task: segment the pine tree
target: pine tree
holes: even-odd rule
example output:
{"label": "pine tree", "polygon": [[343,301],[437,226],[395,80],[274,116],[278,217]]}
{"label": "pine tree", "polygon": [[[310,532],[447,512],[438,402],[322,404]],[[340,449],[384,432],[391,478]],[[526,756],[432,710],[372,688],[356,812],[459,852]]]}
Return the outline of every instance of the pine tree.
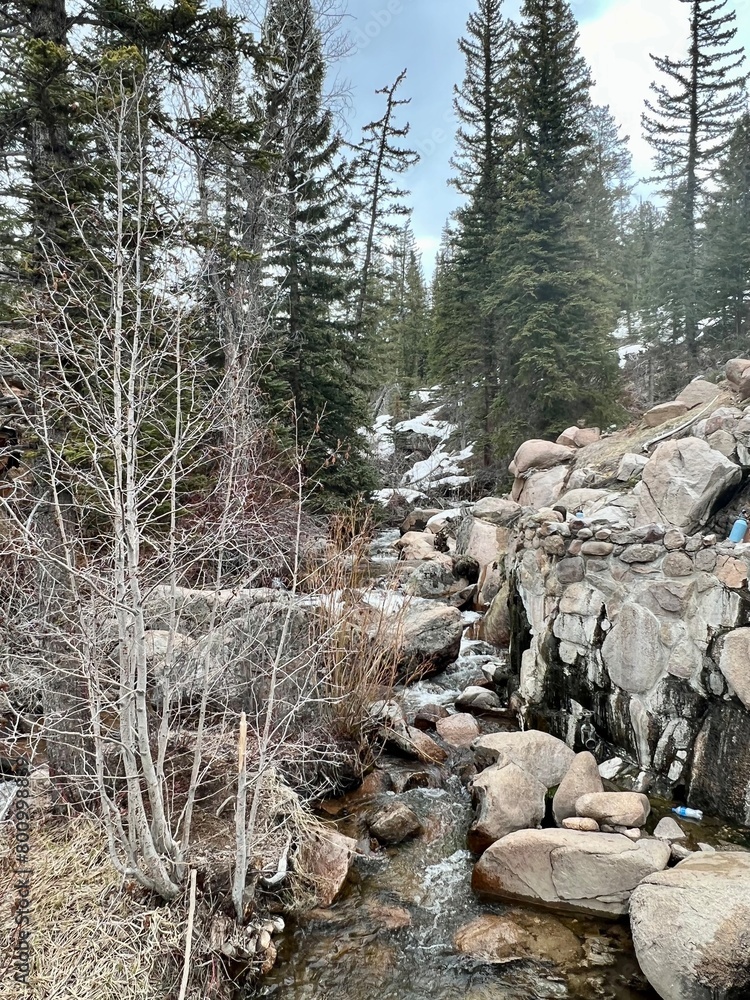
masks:
{"label": "pine tree", "polygon": [[717,158],[729,144],[736,121],[745,108],[744,88],[748,75],[740,71],[745,59],[744,49],[732,46],[737,36],[736,13],[728,8],[728,0],[681,0],[689,9],[690,44],[688,56],[681,60],[652,56],[656,69],[667,78],[666,83],[652,83],[653,100],[646,103],[647,110],[642,119],[645,136],[654,150],[656,177],[674,204],[673,214],[682,216],[682,225],[675,225],[681,239],[674,247],[675,266],[683,273],[678,283],[681,289],[676,317],[690,353],[697,353],[698,311],[696,292],[698,286],[699,224],[707,183],[715,174]]}
{"label": "pine tree", "polygon": [[273,285],[275,335],[270,363],[275,379],[270,389],[277,416],[293,403],[296,437],[306,454],[305,471],[331,498],[342,500],[372,487],[373,479],[360,429],[368,425],[366,398],[357,380],[356,342],[346,318],[354,280],[353,219],[348,198],[353,169],[343,156],[343,140],[333,127],[333,116],[322,100],[325,69],[315,12],[311,0],[272,0],[264,26],[264,38],[271,54],[266,85],[269,100],[283,94],[274,107],[277,136],[278,213],[272,248],[267,257],[266,279]]}
{"label": "pine tree", "polygon": [[468,19],[465,35],[458,44],[466,62],[463,86],[454,88],[454,109],[459,122],[453,166],[456,172],[453,183],[468,200],[456,214],[457,228],[454,243],[456,259],[452,276],[459,281],[454,293],[462,305],[462,319],[452,351],[445,355],[445,366],[439,364],[441,353],[433,360],[439,379],[460,398],[473,428],[485,467],[493,465],[494,409],[498,391],[498,370],[501,365],[498,310],[487,292],[492,283],[491,251],[496,234],[506,180],[506,162],[512,142],[512,98],[508,85],[512,45],[512,26],[502,15],[502,0],[479,0],[477,8]]}
{"label": "pine tree", "polygon": [[589,69],[579,51],[576,23],[566,0],[525,0],[518,32],[518,52],[515,71],[518,124],[518,142],[508,200],[503,213],[495,262],[497,277],[494,288],[502,312],[508,370],[504,385],[505,445],[508,450],[523,435],[552,433],[581,418],[601,419],[613,410],[617,369],[611,336],[611,283],[597,264],[589,236],[581,224],[585,208],[585,172],[592,153]]}
{"label": "pine tree", "polygon": [[408,221],[402,228],[390,254],[390,271],[385,287],[385,294],[376,334],[380,345],[379,355],[386,361],[386,381],[395,382],[407,393],[426,384],[430,329],[429,298],[420,255],[410,223]]}
{"label": "pine tree", "polygon": [[719,163],[716,189],[709,193],[703,233],[701,275],[702,279],[701,314],[706,321],[706,338],[714,342],[723,355],[746,351],[750,332],[750,112],[746,112],[737,124],[734,134]]}

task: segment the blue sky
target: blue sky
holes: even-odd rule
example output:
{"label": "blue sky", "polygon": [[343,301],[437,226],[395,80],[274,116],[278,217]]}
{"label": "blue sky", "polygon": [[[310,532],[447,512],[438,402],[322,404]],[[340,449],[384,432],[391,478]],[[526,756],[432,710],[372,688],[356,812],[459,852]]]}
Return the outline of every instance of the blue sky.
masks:
{"label": "blue sky", "polygon": [[[429,273],[445,220],[460,199],[448,182],[455,124],[452,115],[452,87],[463,78],[463,60],[456,44],[475,5],[474,0],[348,0],[344,25],[351,33],[352,51],[339,65],[339,73],[350,82],[352,107],[350,117],[353,130],[383,113],[373,90],[392,82],[404,67],[409,71],[402,93],[413,101],[404,112],[411,124],[411,145],[422,153],[421,162],[406,175],[414,210],[413,225]],[[594,95],[598,103],[609,104],[631,142],[636,173],[643,176],[649,171],[649,152],[640,135],[640,116],[654,71],[648,54],[681,56],[686,49],[688,7],[679,0],[572,0],[572,7],[579,21],[581,48],[591,66],[596,85]],[[741,42],[750,50],[750,0],[735,0]],[[506,0],[507,16],[516,16],[521,0]]]}

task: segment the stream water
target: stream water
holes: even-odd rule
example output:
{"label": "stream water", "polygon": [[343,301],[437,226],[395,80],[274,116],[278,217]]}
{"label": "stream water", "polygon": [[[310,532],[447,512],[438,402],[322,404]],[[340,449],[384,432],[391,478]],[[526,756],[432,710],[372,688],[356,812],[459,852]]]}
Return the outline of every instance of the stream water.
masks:
{"label": "stream water", "polygon": [[[528,1000],[659,1000],[637,968],[626,923],[558,916],[559,933],[577,938],[577,961],[560,963],[554,942],[540,939],[538,951],[530,957],[494,963],[462,953],[455,935],[480,917],[505,915],[522,925],[534,911],[479,903],[469,887],[474,857],[466,850],[466,836],[472,813],[469,793],[456,774],[455,762],[433,781],[438,787],[408,787],[401,796],[419,816],[424,832],[416,839],[361,860],[343,896],[330,909],[309,914],[280,937],[277,967],[247,996],[285,1000]],[[451,705],[459,691],[489,665],[484,644],[465,643],[459,661],[444,673],[414,685],[400,693],[407,714],[428,702]],[[710,822],[696,830],[696,839],[712,843],[738,839],[737,832]],[[381,539],[375,554],[382,568],[392,561],[391,538]],[[354,821],[344,805],[337,820],[343,832],[359,835],[346,824]],[[395,758],[384,763],[385,770],[415,767]],[[485,731],[509,725],[491,718],[480,723]],[[657,804],[657,816],[667,812],[671,802]]]}

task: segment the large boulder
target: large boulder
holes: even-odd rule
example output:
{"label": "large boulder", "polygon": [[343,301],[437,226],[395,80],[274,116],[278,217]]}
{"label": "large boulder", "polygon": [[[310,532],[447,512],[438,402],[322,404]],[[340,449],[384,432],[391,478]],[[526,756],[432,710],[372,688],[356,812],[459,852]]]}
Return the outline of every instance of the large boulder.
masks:
{"label": "large boulder", "polygon": [[719,391],[718,387],[714,384],[702,379],[697,379],[692,382],[678,395],[677,400],[687,405],[688,409],[693,409],[700,406],[706,406],[717,398]]}
{"label": "large boulder", "polygon": [[469,747],[479,735],[479,725],[473,715],[466,713],[458,713],[436,719],[435,727],[440,738],[449,746],[459,748]]}
{"label": "large boulder", "polygon": [[436,551],[435,544],[435,535],[428,531],[424,532],[408,531],[396,542],[394,547],[398,550],[402,558],[407,561],[436,560],[450,567],[450,557]]}
{"label": "large boulder", "polygon": [[555,440],[558,445],[575,448],[583,448],[600,440],[601,436],[601,430],[597,427],[586,427],[570,426]]}
{"label": "large boulder", "polygon": [[750,710],[750,628],[745,627],[734,630],[726,635],[723,641],[719,664],[720,669],[731,689],[738,697],[746,709]]}
{"label": "large boulder", "polygon": [[[557,467],[530,475],[526,480],[518,479],[513,491],[518,493],[515,498],[523,506],[537,509],[555,504],[563,493],[569,472],[568,468],[564,466]],[[520,489],[516,491],[516,485],[520,484]]]}
{"label": "large boulder", "polygon": [[652,986],[663,1000],[742,1000],[750,996],[750,855],[738,851],[694,855],[670,870],[649,875],[633,892],[630,911],[632,935],[639,964]]}
{"label": "large boulder", "polygon": [[651,611],[639,604],[631,603],[623,605],[615,625],[607,635],[602,648],[603,661],[611,679],[617,686],[630,693],[645,692],[654,687],[667,666],[667,651],[663,645],[660,620]]}
{"label": "large boulder", "polygon": [[465,580],[457,580],[453,570],[446,565],[432,561],[422,563],[411,572],[404,586],[404,590],[408,595],[431,600],[445,600],[458,606],[471,598],[475,588]]}
{"label": "large boulder", "polygon": [[399,658],[402,669],[407,673],[436,671],[455,661],[459,654],[464,625],[460,611],[452,607],[428,601],[413,600],[407,606],[401,618],[399,632]]}
{"label": "large boulder", "polygon": [[644,414],[643,420],[646,427],[656,427],[682,416],[688,412],[688,407],[686,403],[681,401],[674,401],[656,405]]}
{"label": "large boulder", "polygon": [[500,527],[507,527],[511,525],[520,517],[522,510],[520,505],[506,498],[486,497],[476,502],[471,511],[473,517],[493,524]]}
{"label": "large boulder", "polygon": [[706,522],[721,499],[742,480],[740,468],[699,438],[690,437],[679,440],[663,442],[657,447],[643,471],[642,484],[636,516],[636,525],[659,523],[679,528],[689,534],[695,532]]}
{"label": "large boulder", "polygon": [[473,749],[478,766],[483,767],[498,764],[512,762],[542,783],[546,789],[559,785],[569,768],[575,756],[575,752],[560,740],[549,734],[534,730],[512,733],[495,733],[482,736],[474,742]]}
{"label": "large boulder", "polygon": [[580,797],[589,793],[603,792],[603,785],[596,760],[591,752],[585,751],[576,755],[555,794],[553,801],[553,812],[556,824],[562,825],[563,820],[577,816],[576,809],[576,802]]}
{"label": "large boulder", "polygon": [[516,831],[540,826],[545,813],[545,801],[547,786],[512,762],[495,765],[482,771],[473,781],[472,786],[479,808],[477,817],[469,832],[468,841],[470,849],[477,853],[484,851],[494,842]]}
{"label": "large boulder", "polygon": [[750,359],[742,358],[733,358],[727,364],[725,370],[727,380],[737,387],[740,384],[743,378],[750,370]]}
{"label": "large boulder", "polygon": [[522,476],[532,470],[538,471],[551,469],[572,461],[576,454],[576,449],[544,440],[534,439],[525,442],[519,447],[513,460],[517,476]]}
{"label": "large boulder", "polygon": [[460,522],[456,531],[456,554],[461,555],[467,555],[477,560],[480,567],[493,563],[498,557],[499,550],[503,548],[507,550],[509,535],[508,528],[499,528],[495,524],[485,520],[481,520],[471,515],[467,515]]}
{"label": "large boulder", "polygon": [[558,910],[614,918],[627,914],[632,891],[647,876],[664,869],[670,858],[670,846],[657,840],[644,839],[634,842],[620,834],[598,834],[561,829],[519,831],[499,840],[487,849],[474,869],[472,887],[481,897],[494,901],[520,901]]}
{"label": "large boulder", "polygon": [[511,618],[509,604],[509,589],[506,582],[492,601],[488,610],[478,626],[478,633],[480,638],[498,647],[503,648],[509,646],[511,635]]}

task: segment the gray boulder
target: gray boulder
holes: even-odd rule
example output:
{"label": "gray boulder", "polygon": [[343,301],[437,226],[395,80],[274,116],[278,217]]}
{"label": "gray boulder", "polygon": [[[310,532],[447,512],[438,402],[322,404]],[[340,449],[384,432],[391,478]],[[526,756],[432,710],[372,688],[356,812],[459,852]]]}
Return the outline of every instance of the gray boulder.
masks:
{"label": "gray boulder", "polygon": [[705,524],[720,499],[743,479],[740,468],[719,452],[711,448],[706,442],[693,437],[678,440],[661,442],[643,470],[642,483],[635,523],[641,525],[655,522],[679,528],[688,533],[693,533]]}
{"label": "gray boulder", "polygon": [[458,657],[464,627],[460,612],[455,608],[427,601],[413,600],[404,611],[399,635],[400,663],[406,673],[417,672],[422,673],[438,670],[452,662]]}
{"label": "gray boulder", "polygon": [[472,887],[483,898],[495,901],[521,901],[564,911],[614,918],[627,914],[632,891],[648,876],[665,868],[671,855],[667,844],[654,840],[632,841],[618,834],[598,834],[560,829],[518,831],[489,846],[475,867],[472,879]]}
{"label": "gray boulder", "polygon": [[670,870],[648,875],[632,895],[630,913],[632,935],[639,964],[650,983],[663,1000],[741,1000],[750,996],[750,854],[738,852],[693,855]]}
{"label": "gray boulder", "polygon": [[654,687],[667,666],[667,653],[662,641],[661,622],[651,611],[639,604],[632,603],[623,605],[615,625],[607,635],[602,648],[602,655],[605,666],[612,680],[617,686],[630,693],[645,692]]}
{"label": "gray boulder", "polygon": [[586,751],[576,755],[558,788],[553,800],[553,812],[556,824],[562,825],[563,820],[576,816],[576,803],[580,797],[588,793],[604,792],[603,784],[596,760],[590,752]]}
{"label": "gray boulder", "polygon": [[650,813],[650,802],[645,794],[634,792],[599,792],[582,795],[576,802],[576,812],[578,816],[594,819],[601,825],[608,825],[613,827],[638,828],[644,826]]}
{"label": "gray boulder", "polygon": [[484,851],[494,842],[516,831],[540,826],[545,813],[546,786],[532,775],[511,762],[492,766],[475,777],[472,784],[473,793],[479,807],[477,817],[469,832],[468,841],[470,849],[477,853]]}
{"label": "gray boulder", "polygon": [[549,734],[533,730],[515,733],[498,733],[482,736],[474,742],[473,749],[478,766],[485,767],[495,763],[512,762],[544,784],[547,789],[559,785],[567,772],[575,756],[575,752],[560,740]]}

